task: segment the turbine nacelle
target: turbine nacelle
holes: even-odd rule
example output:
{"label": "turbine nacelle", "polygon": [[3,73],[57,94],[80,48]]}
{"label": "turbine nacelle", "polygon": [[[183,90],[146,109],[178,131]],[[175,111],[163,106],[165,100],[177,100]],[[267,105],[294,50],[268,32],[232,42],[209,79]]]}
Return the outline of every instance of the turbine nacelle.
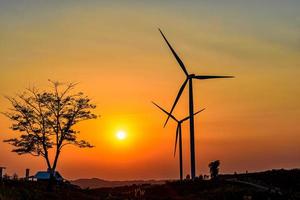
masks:
{"label": "turbine nacelle", "polygon": [[189,78],[193,78],[197,75],[193,74],[189,74],[187,77],[187,78],[191,79]]}

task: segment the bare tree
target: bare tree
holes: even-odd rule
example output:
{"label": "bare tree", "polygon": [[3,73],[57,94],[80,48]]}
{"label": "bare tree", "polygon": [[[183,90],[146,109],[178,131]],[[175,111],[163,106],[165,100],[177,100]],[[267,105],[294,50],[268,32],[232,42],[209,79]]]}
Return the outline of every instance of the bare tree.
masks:
{"label": "bare tree", "polygon": [[[94,104],[90,103],[90,99],[81,92],[76,93],[76,92],[71,93],[76,84],[72,83],[68,84],[64,84],[52,81],[49,80],[52,86],[49,91],[40,91],[35,88],[30,88],[15,97],[6,97],[10,102],[12,106],[9,112],[2,113],[12,121],[11,129],[20,132],[20,137],[3,140],[15,147],[12,151],[20,155],[25,154],[30,154],[34,156],[41,156],[44,158],[52,178],[56,168],[62,148],[68,145],[74,145],[83,148],[89,148],[93,147],[90,143],[84,140],[78,140],[76,135],[80,132],[74,129],[74,125],[82,121],[97,118],[91,111],[97,107]],[[54,156],[52,163],[49,157],[49,152],[52,149]]]}

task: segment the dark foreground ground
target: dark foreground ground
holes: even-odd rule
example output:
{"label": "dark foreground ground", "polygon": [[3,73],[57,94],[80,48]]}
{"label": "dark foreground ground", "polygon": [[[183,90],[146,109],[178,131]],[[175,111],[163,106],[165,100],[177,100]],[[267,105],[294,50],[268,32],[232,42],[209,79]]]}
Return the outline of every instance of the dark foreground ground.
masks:
{"label": "dark foreground ground", "polygon": [[221,175],[217,181],[206,180],[186,181],[181,182],[175,181],[160,185],[136,185],[110,188],[88,189],[81,189],[73,185],[67,184],[55,187],[54,192],[46,192],[46,184],[34,182],[8,181],[0,184],[0,200],[23,199],[72,199],[76,200],[83,199],[97,200],[95,199],[122,200],[130,199],[134,200],[151,199],[163,200],[167,199],[202,200],[263,200],[289,200],[300,199],[300,170],[273,170],[264,172],[232,175]]}

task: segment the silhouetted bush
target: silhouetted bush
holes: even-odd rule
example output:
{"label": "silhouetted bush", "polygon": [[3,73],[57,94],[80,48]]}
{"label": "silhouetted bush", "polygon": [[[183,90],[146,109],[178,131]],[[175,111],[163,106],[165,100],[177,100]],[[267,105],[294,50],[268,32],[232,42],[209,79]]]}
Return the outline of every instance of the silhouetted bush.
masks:
{"label": "silhouetted bush", "polygon": [[211,179],[216,179],[219,173],[219,170],[220,162],[221,161],[217,160],[215,161],[214,161],[210,163],[208,164],[210,165],[208,165],[210,169]]}

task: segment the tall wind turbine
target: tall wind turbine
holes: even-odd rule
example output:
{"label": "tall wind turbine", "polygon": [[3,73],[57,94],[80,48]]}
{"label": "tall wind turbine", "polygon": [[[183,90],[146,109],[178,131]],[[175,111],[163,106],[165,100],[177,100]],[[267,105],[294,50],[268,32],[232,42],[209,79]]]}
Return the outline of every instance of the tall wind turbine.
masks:
{"label": "tall wind turbine", "polygon": [[[188,116],[180,120],[179,120],[176,118],[171,114],[155,103],[153,101],[152,103],[165,113],[170,117],[177,122],[176,135],[174,151],[174,157],[176,153],[177,142],[179,137],[179,157],[180,175],[180,180],[183,180],[183,170],[182,153],[182,128],[181,126],[183,122],[191,118]],[[205,108],[193,114],[195,115],[203,111]]]}
{"label": "tall wind turbine", "polygon": [[[223,76],[205,75],[201,75],[189,74],[184,64],[170,44],[160,29],[159,30],[161,34],[171,51],[186,76],[186,78],[181,87],[178,93],[174,103],[171,109],[170,113],[171,115],[173,111],[185,87],[188,82],[189,82],[189,101],[190,129],[190,150],[191,156],[190,154],[191,166],[191,178],[194,179],[196,174],[195,169],[195,153],[194,132],[194,117],[193,112],[194,114],[193,97],[193,79],[198,79],[203,80],[207,79],[224,78],[235,78],[232,76]],[[168,115],[168,117],[164,125],[165,127],[170,117],[170,115]]]}

